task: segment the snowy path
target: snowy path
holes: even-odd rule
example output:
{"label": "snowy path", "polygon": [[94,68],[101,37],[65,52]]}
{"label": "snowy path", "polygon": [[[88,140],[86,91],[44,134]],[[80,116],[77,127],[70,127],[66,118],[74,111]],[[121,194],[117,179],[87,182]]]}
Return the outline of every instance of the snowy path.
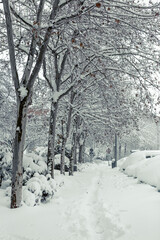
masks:
{"label": "snowy path", "polygon": [[94,164],[87,167],[81,172],[76,174],[73,178],[68,176],[64,177],[65,184],[57,192],[53,201],[45,205],[31,208],[25,206],[16,210],[11,210],[5,206],[9,204],[3,196],[3,190],[0,191],[0,240],[129,240],[160,240],[160,230],[159,226],[160,220],[160,193],[156,192],[156,189],[144,184],[137,184],[137,179],[129,178],[119,171],[110,169],[105,163],[100,164]]}

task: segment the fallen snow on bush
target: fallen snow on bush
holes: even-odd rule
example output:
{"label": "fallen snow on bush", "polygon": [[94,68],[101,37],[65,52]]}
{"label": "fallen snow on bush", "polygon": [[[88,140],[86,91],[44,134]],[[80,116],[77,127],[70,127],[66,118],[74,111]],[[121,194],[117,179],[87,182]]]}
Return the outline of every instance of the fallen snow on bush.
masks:
{"label": "fallen snow on bush", "polygon": [[[56,154],[55,157],[54,162],[55,160],[55,165],[58,164],[60,164],[61,160],[61,154]],[[70,162],[69,158],[65,156],[65,165],[69,167],[69,162]]]}
{"label": "fallen snow on bush", "polygon": [[47,170],[47,165],[44,160],[44,158],[39,156],[33,152],[31,153],[24,154],[24,158],[23,165],[25,171],[28,168],[32,169],[33,172],[37,172],[41,174],[41,173],[45,174]]}
{"label": "fallen snow on bush", "polygon": [[34,206],[38,204],[40,204],[40,202],[46,202],[50,200],[53,196],[55,191],[56,191],[56,183],[54,179],[51,179],[51,177],[49,174],[45,177],[44,175],[39,175],[37,172],[27,183],[25,187],[23,189],[23,200],[26,205],[30,206]]}
{"label": "fallen snow on bush", "polygon": [[[2,179],[2,187],[5,188],[9,186],[11,181],[11,177],[12,161],[12,154],[11,149],[10,149],[6,147],[2,147],[1,145],[0,150],[0,179]],[[0,184],[1,186],[1,182],[0,180]],[[5,184],[4,182],[5,180]]]}
{"label": "fallen snow on bush", "polygon": [[[51,178],[50,174],[46,175],[48,176],[40,175],[39,173],[35,173],[33,177],[27,182],[25,186],[23,186],[23,201],[27,206],[31,206],[32,207],[36,205],[38,205],[42,202],[48,202],[53,196],[56,191],[57,187],[57,184],[55,180]],[[11,187],[8,187],[5,192],[5,195],[10,197],[11,195]]]}
{"label": "fallen snow on bush", "polygon": [[[130,155],[126,159],[121,165],[120,163],[120,169],[124,171],[127,175],[138,179],[139,182],[142,182],[150,185],[156,187],[159,192],[160,190],[160,170],[159,172],[160,166],[160,155],[158,155],[160,151],[138,151],[140,152],[136,152]],[[147,158],[145,157],[148,156],[155,156],[153,155],[157,155],[158,156]]]}
{"label": "fallen snow on bush", "polygon": [[39,146],[40,147],[36,147],[34,150],[34,152],[38,155],[42,157],[46,157],[47,155],[47,147],[45,147]]}

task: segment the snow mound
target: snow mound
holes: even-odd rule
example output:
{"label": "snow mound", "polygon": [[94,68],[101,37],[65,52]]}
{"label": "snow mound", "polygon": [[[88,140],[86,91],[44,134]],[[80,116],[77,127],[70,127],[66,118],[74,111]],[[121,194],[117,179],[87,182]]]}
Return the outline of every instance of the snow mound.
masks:
{"label": "snow mound", "polygon": [[146,159],[145,154],[145,153],[143,150],[142,152],[140,151],[136,152],[135,152],[128,156],[121,166],[120,169],[123,170],[124,170],[128,167],[134,164],[136,164],[136,163]]}
{"label": "snow mound", "polygon": [[120,169],[122,165],[126,160],[126,157],[123,158],[119,160],[118,159],[117,165]]}
{"label": "snow mound", "polygon": [[145,151],[137,151],[129,155],[121,166],[121,168],[120,166],[121,170],[125,170],[127,167],[137,163],[143,160],[144,160],[155,157],[156,156],[160,155],[160,151],[158,150],[153,150],[147,151],[147,150]]}
{"label": "snow mound", "polygon": [[[159,172],[160,166],[160,155],[157,154],[159,154],[160,151],[143,151],[139,152],[136,152],[132,154],[124,161],[120,167],[120,169],[124,171],[127,175],[138,179],[139,182],[142,182],[150,185],[156,187],[159,192],[160,190],[160,170]],[[154,157],[150,157],[153,152]],[[148,156],[149,156],[149,158],[145,158]],[[157,155],[158,156],[154,156],[155,155]]]}

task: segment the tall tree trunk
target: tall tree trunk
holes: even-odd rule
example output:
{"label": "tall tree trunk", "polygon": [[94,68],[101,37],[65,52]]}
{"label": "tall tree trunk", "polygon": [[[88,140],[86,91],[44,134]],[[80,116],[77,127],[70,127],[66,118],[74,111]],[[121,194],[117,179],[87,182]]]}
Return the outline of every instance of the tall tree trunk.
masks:
{"label": "tall tree trunk", "polygon": [[82,152],[82,161],[84,164],[85,160],[85,140],[83,141]]}
{"label": "tall tree trunk", "polygon": [[67,140],[64,136],[62,140],[61,156],[60,171],[60,173],[65,175],[65,148]]}
{"label": "tall tree trunk", "polygon": [[65,149],[68,137],[69,137],[71,124],[71,119],[73,107],[72,106],[74,100],[75,94],[73,90],[73,88],[71,92],[70,102],[70,106],[68,114],[68,117],[66,125],[66,132],[64,135],[63,121],[62,124],[62,133],[63,137],[62,144],[61,162],[61,174],[65,174],[65,168],[64,164],[65,160]]}
{"label": "tall tree trunk", "polygon": [[117,134],[115,134],[114,145],[114,162],[112,162],[112,168],[118,167],[117,166],[117,151],[118,153],[117,149],[118,147],[118,143]]}
{"label": "tall tree trunk", "polygon": [[28,105],[26,102],[26,100],[22,100],[19,105],[19,109],[17,117],[16,132],[14,142],[13,160],[12,171],[12,184],[11,203],[11,208],[16,208],[20,206],[21,205],[22,197],[23,174],[23,152],[25,141],[26,124],[27,118],[27,113]]}
{"label": "tall tree trunk", "polygon": [[127,143],[125,143],[124,150],[124,158],[127,154]]}
{"label": "tall tree trunk", "polygon": [[81,163],[82,163],[83,159],[82,161],[83,150],[83,146],[84,145],[80,144],[79,149],[79,157],[78,162]]}
{"label": "tall tree trunk", "polygon": [[47,162],[48,170],[52,177],[53,179],[54,177],[54,156],[55,140],[56,126],[56,122],[58,106],[58,102],[54,103],[52,99],[51,106],[50,115],[49,132],[48,147]]}
{"label": "tall tree trunk", "polygon": [[75,133],[73,133],[73,157],[74,171],[77,171],[77,134]]}
{"label": "tall tree trunk", "polygon": [[115,167],[117,167],[117,154],[118,150],[117,152],[118,146],[118,141],[117,134],[115,134]]}
{"label": "tall tree trunk", "polygon": [[77,171],[77,165],[78,161],[77,156],[77,148],[79,140],[78,131],[78,130],[80,123],[80,117],[77,115],[75,119],[75,132],[73,134],[73,155],[74,167],[74,171]]}
{"label": "tall tree trunk", "polygon": [[121,159],[121,144],[119,144],[119,159]]}
{"label": "tall tree trunk", "polygon": [[72,145],[71,154],[69,166],[69,176],[73,176],[73,169],[74,171],[73,166],[73,156],[74,152],[73,149],[74,149]]}
{"label": "tall tree trunk", "polygon": [[0,188],[2,184],[2,169],[0,167]]}
{"label": "tall tree trunk", "polygon": [[[27,113],[28,105],[26,100],[29,100],[34,83],[39,72],[52,32],[53,27],[48,27],[45,34],[43,42],[41,47],[34,67],[31,72],[33,62],[29,62],[33,57],[35,50],[36,49],[32,48],[34,44],[30,46],[32,50],[30,52],[31,59],[29,57],[28,59],[24,76],[25,76],[22,80],[22,84],[28,91],[27,97],[21,101],[19,100],[20,98],[19,90],[20,84],[17,70],[15,53],[13,36],[12,21],[10,11],[9,0],[3,0],[4,14],[5,14],[6,24],[8,42],[10,59],[11,69],[12,75],[12,79],[14,83],[17,100],[17,110],[18,108],[16,131],[14,142],[13,161],[13,166],[12,187],[11,204],[11,208],[16,208],[20,206],[22,197],[22,192],[23,170],[23,151],[25,139],[26,123],[27,117]],[[59,0],[55,0],[53,4],[52,9],[50,16],[50,22],[54,19],[58,10],[59,4]],[[40,3],[37,14],[37,22],[41,22],[42,13],[45,1],[43,0]],[[32,39],[35,37],[33,35]],[[53,146],[52,149],[53,151]]]}

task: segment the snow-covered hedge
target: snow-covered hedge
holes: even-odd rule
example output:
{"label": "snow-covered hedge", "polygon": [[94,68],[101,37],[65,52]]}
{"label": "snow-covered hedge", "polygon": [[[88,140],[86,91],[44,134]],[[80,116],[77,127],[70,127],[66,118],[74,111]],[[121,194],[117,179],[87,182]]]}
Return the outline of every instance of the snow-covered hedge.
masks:
{"label": "snow-covered hedge", "polygon": [[[149,184],[152,186],[156,187],[159,192],[160,190],[160,170],[159,172],[160,166],[160,155],[160,151],[140,151],[132,154],[124,160],[124,159],[119,161],[119,164],[120,170],[124,171],[128,176],[134,177],[136,178],[141,182]],[[149,158],[145,158],[147,157],[151,157]],[[153,157],[150,156],[155,156]]]}

